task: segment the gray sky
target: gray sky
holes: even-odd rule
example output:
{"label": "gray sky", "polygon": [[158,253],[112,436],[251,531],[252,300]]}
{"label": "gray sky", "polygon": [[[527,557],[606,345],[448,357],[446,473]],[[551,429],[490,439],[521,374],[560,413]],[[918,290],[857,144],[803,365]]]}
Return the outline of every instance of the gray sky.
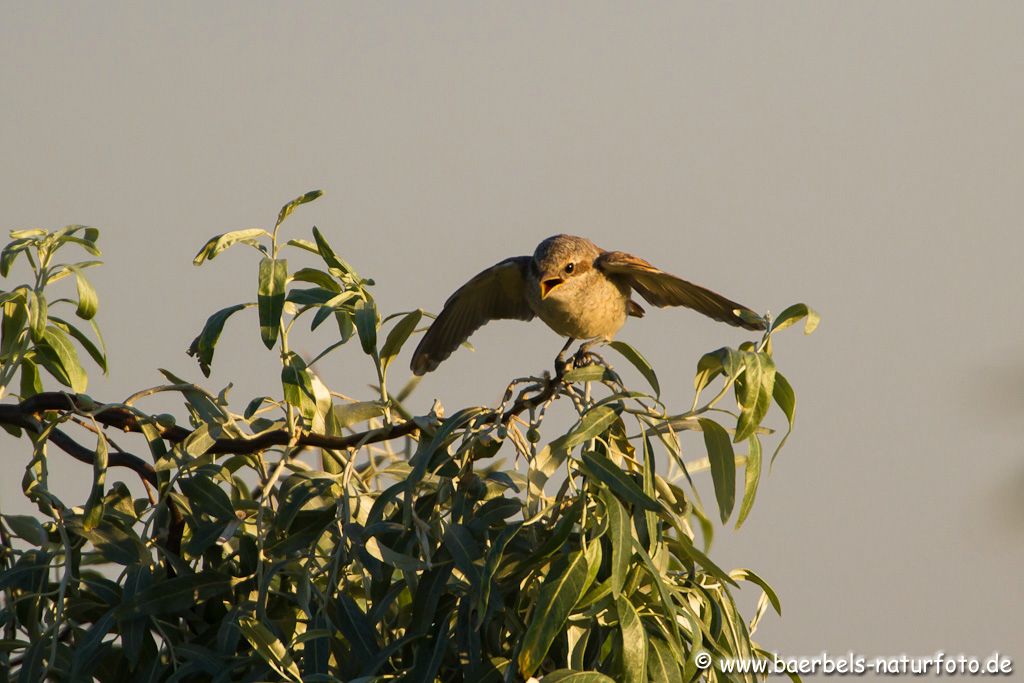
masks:
{"label": "gray sky", "polygon": [[[184,350],[210,312],[254,295],[254,253],[238,250],[196,270],[190,260],[208,236],[231,229],[272,224],[281,203],[311,188],[327,195],[295,213],[283,229],[304,238],[315,223],[363,274],[376,278],[378,301],[384,310],[438,309],[449,293],[476,272],[557,232],[584,234],[606,248],[631,251],[762,311],[806,300],[825,316],[814,337],[785,332],[776,341],[777,362],[798,391],[798,425],[743,530],[720,529],[713,555],[725,567],[751,566],[774,584],[783,599],[784,619],[767,618],[758,634],[763,645],[791,656],[855,650],[866,655],[1009,652],[1023,663],[1024,470],[1022,268],[1024,193],[1024,6],[1018,3],[848,2],[613,4],[603,3],[43,4],[0,1],[0,207],[6,228],[100,225],[106,266],[94,273],[113,370],[89,387],[96,399],[115,400],[160,380],[157,366],[200,377]],[[509,377],[548,367],[561,342],[543,326],[509,322],[490,325],[420,385],[414,405],[423,410],[436,395],[449,407],[496,402]],[[670,406],[687,407],[694,365],[701,352],[743,340],[743,334],[685,311],[656,309],[621,332],[658,367]],[[230,322],[215,369],[210,388],[234,381],[236,401],[271,389],[255,377],[276,377],[276,356],[260,346],[254,316]],[[370,379],[356,349],[345,349],[318,367],[331,387],[351,391]],[[29,449],[8,439],[0,502],[5,512],[24,510],[19,483]],[[70,501],[85,500],[86,467],[68,462],[58,489]],[[325,333],[307,342],[311,353],[330,341]]]}

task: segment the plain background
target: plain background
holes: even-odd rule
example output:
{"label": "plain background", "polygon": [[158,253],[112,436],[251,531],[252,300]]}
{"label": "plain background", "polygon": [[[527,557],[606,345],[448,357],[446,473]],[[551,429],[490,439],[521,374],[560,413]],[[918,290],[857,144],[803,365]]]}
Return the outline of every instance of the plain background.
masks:
{"label": "plain background", "polygon": [[[272,225],[280,204],[312,188],[326,196],[296,212],[283,229],[289,237],[307,237],[314,223],[363,274],[377,279],[376,295],[383,310],[438,309],[446,296],[472,274],[557,232],[584,234],[606,248],[628,250],[763,311],[806,300],[825,318],[813,337],[791,329],[776,339],[777,362],[798,391],[798,425],[742,530],[719,529],[712,555],[725,567],[751,566],[775,585],[783,600],[784,618],[767,617],[758,635],[764,646],[788,656],[855,651],[869,656],[1006,653],[1024,659],[1024,508],[1022,267],[1024,184],[1024,5],[1012,2],[598,3],[208,3],[67,5],[3,2],[0,11],[0,214],[7,229],[85,223],[101,227],[105,266],[94,272],[113,370],[89,387],[96,399],[113,400],[160,381],[157,366],[200,379],[184,350],[210,312],[255,295],[255,252],[239,248],[196,270],[190,260],[207,237],[230,229]],[[546,368],[561,342],[543,326],[508,322],[490,325],[418,387],[413,406],[494,404],[510,377]],[[701,352],[744,340],[744,334],[682,310],[655,310],[620,333],[653,360],[672,407],[687,408],[694,365]],[[236,402],[272,389],[277,359],[259,345],[254,315],[230,322],[209,388],[233,382]],[[346,348],[318,366],[329,386],[356,391],[370,379],[358,350]],[[24,513],[19,481],[29,450],[9,437],[3,447],[2,508]],[[56,490],[70,502],[84,502],[89,468],[55,456]],[[314,353],[331,340],[325,332],[300,350]],[[404,381],[406,351],[392,382]]]}

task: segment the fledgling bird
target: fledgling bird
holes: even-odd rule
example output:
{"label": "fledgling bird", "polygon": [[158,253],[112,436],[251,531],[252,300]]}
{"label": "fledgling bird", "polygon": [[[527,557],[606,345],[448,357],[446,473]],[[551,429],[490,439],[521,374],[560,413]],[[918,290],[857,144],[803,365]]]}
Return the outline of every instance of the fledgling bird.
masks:
{"label": "fledgling bird", "polygon": [[765,330],[763,319],[750,309],[707,289],[660,270],[641,258],[619,251],[604,251],[585,238],[561,234],[546,239],[539,244],[533,255],[509,258],[481,272],[453,293],[416,348],[410,367],[416,376],[432,371],[477,329],[490,320],[507,319],[532,320],[536,315],[558,334],[569,338],[562,353],[576,340],[610,341],[630,316],[642,317],[645,311],[630,298],[633,290],[653,306],[686,306],[719,321],[752,330]]}

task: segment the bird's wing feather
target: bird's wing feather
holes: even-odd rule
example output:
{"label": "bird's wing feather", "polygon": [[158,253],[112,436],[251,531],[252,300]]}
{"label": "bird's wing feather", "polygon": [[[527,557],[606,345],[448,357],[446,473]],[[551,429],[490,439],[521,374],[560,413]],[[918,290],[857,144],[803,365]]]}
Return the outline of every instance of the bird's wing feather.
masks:
{"label": "bird's wing feather", "polygon": [[750,309],[710,290],[660,270],[643,259],[624,252],[601,253],[595,263],[598,268],[610,276],[621,278],[651,304],[659,307],[670,306],[685,306],[719,321],[752,330],[764,330],[764,324],[745,319],[734,312],[738,310],[746,312],[751,316],[760,317]]}
{"label": "bird's wing feather", "polygon": [[420,341],[411,361],[411,369],[417,376],[432,371],[475,331],[487,322],[497,319],[531,320],[535,315],[527,302],[525,294],[526,279],[531,257],[522,256],[507,259],[481,272],[453,293],[446,302],[441,312]]}

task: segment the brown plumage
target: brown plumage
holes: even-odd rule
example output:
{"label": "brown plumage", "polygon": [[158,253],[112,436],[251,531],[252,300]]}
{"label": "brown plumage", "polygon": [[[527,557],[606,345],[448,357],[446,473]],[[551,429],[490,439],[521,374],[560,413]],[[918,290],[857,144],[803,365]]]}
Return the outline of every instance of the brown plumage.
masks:
{"label": "brown plumage", "polygon": [[622,252],[604,251],[585,238],[566,235],[556,235],[541,242],[533,255],[507,259],[481,272],[451,295],[437,318],[421,340],[412,358],[411,367],[416,376],[432,371],[477,329],[490,320],[501,319],[532,320],[536,315],[557,333],[570,339],[611,340],[628,316],[643,317],[644,310],[629,297],[633,290],[653,306],[685,306],[722,322],[752,330],[763,330],[766,326],[752,310],[707,289],[660,270],[641,258]]}

